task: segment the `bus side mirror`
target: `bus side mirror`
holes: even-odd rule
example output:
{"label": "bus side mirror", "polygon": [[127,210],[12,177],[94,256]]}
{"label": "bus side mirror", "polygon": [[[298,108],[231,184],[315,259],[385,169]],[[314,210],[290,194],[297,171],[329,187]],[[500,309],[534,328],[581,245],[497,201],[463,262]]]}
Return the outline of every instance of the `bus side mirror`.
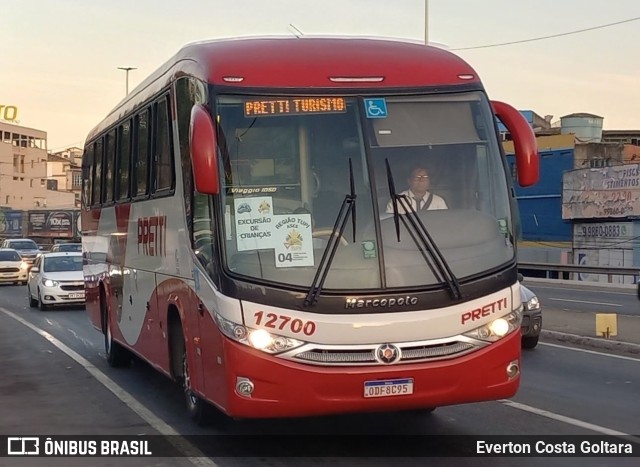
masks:
{"label": "bus side mirror", "polygon": [[497,101],[491,101],[494,112],[496,116],[507,128],[512,136],[514,144],[517,171],[519,184],[524,187],[533,185],[537,183],[539,179],[539,160],[537,152],[537,145],[534,132],[531,127],[524,117],[513,107],[505,103]]}
{"label": "bus side mirror", "polygon": [[219,179],[217,159],[217,140],[215,128],[209,112],[200,104],[195,104],[191,110],[190,123],[190,145],[195,188],[199,193],[212,195],[219,193]]}

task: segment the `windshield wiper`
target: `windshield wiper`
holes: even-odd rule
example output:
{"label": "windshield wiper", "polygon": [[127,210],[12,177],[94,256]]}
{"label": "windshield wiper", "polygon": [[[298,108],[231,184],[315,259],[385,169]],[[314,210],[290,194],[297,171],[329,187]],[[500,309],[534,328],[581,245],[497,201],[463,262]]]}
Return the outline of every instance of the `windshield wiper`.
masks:
{"label": "windshield wiper", "polygon": [[349,216],[352,218],[353,241],[355,244],[356,238],[356,199],[354,178],[351,159],[349,159],[350,193],[346,195],[341,206],[322,257],[319,264],[308,293],[304,301],[304,306],[308,307],[315,304],[324,284],[331,264],[334,258],[339,243],[342,238]]}
{"label": "windshield wiper", "polygon": [[[399,195],[395,189],[395,185],[388,159],[385,159],[387,178],[390,196],[392,201],[394,221],[398,243],[400,240],[400,221],[401,221],[434,275],[435,277],[439,277],[447,285],[453,299],[457,300],[463,297],[459,281],[453,273],[448,264],[441,251],[429,233],[407,196],[403,194]],[[399,215],[398,204],[403,208],[405,215]]]}

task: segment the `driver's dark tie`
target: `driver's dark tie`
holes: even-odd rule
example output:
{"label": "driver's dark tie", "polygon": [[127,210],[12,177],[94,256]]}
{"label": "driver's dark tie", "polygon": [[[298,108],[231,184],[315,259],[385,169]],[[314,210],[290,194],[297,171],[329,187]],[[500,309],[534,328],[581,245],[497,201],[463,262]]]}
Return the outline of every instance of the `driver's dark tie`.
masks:
{"label": "driver's dark tie", "polygon": [[417,211],[421,210],[422,206],[423,200],[422,198],[414,197],[415,202],[416,210]]}

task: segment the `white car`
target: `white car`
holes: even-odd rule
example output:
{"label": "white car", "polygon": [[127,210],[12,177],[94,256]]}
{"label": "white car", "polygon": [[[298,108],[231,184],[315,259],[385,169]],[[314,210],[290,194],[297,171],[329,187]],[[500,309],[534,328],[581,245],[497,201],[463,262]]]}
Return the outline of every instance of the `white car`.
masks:
{"label": "white car", "polygon": [[73,252],[59,252],[57,253],[47,253],[38,257],[29,272],[28,283],[28,291],[29,305],[33,307],[38,306],[40,310],[46,310],[49,306],[67,304],[85,304],[85,297],[82,254]]}
{"label": "white car", "polygon": [[29,265],[23,260],[20,254],[16,250],[7,248],[0,248],[0,283],[8,283],[23,284],[27,282],[27,277]]}

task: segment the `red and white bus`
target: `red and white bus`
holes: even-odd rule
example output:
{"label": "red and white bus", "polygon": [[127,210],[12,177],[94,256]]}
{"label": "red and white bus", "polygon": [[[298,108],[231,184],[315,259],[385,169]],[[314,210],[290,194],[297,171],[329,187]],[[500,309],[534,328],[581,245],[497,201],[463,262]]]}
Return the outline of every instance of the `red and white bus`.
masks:
{"label": "red and white bus", "polygon": [[[201,421],[212,406],[228,416],[243,418],[306,416],[346,412],[432,409],[439,406],[511,397],[519,387],[521,306],[516,259],[516,205],[511,178],[526,186],[538,181],[538,159],[533,131],[523,117],[508,104],[489,101],[476,72],[458,56],[441,49],[401,41],[355,38],[245,38],[188,44],[133,91],[87,137],[83,162],[83,237],[86,268],[87,311],[94,326],[104,334],[108,362],[115,366],[128,364],[133,353],[183,385],[190,416]],[[448,209],[415,209],[405,191],[415,168],[423,168],[420,177]],[[515,143],[517,168],[509,168],[499,142],[496,116],[507,126]]]}

